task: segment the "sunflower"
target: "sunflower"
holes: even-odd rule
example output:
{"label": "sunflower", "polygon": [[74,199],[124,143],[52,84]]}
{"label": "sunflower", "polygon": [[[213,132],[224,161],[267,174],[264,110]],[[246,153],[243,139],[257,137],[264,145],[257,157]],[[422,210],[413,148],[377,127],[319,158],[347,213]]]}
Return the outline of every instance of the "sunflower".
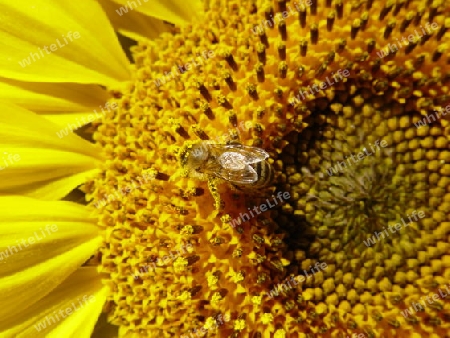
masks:
{"label": "sunflower", "polygon": [[[0,43],[8,45],[1,60],[2,76],[2,182],[3,232],[0,242],[2,274],[2,337],[61,336],[140,337],[446,337],[450,331],[450,145],[449,8],[444,1],[265,1],[211,0],[183,11],[180,0],[165,6],[136,1],[96,2],[87,0],[77,4],[42,3],[8,4],[1,15]],[[227,184],[214,185],[180,173],[180,160],[188,146],[201,141],[246,145],[268,150],[275,179],[264,191],[238,192]],[[113,29],[137,42],[130,48],[120,47]],[[50,53],[42,47],[57,39],[66,45]],[[202,11],[204,16],[182,26],[184,20]],[[280,193],[289,198],[272,203]]]}

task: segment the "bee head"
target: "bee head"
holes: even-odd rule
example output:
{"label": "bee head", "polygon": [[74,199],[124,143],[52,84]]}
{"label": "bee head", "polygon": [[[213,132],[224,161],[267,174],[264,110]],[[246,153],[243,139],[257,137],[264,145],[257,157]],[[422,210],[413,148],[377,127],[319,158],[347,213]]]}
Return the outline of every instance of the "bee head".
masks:
{"label": "bee head", "polygon": [[192,169],[194,170],[200,168],[203,163],[207,160],[208,156],[208,151],[206,147],[202,144],[193,144],[182,149],[180,153],[180,163],[183,168]]}

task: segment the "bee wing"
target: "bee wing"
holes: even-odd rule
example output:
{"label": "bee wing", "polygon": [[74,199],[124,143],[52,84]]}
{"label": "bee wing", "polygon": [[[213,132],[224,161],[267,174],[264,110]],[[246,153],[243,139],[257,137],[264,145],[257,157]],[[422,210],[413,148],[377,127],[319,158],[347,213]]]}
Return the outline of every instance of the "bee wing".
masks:
{"label": "bee wing", "polygon": [[212,148],[219,154],[224,152],[224,151],[237,153],[241,155],[245,158],[245,163],[250,164],[257,163],[263,161],[270,156],[268,153],[262,149],[256,147],[248,146],[240,144],[230,144],[228,145],[213,145]]}
{"label": "bee wing", "polygon": [[239,184],[246,184],[253,183],[257,181],[258,177],[256,170],[249,164],[245,164],[244,167],[238,170],[233,170],[229,168],[226,168],[216,162],[209,163],[204,169],[204,172],[211,175],[219,177],[232,183]]}
{"label": "bee wing", "polygon": [[218,173],[220,177],[232,183],[239,184],[250,184],[256,182],[258,179],[258,175],[254,168],[251,166],[247,164],[244,169],[236,170],[223,169]]}

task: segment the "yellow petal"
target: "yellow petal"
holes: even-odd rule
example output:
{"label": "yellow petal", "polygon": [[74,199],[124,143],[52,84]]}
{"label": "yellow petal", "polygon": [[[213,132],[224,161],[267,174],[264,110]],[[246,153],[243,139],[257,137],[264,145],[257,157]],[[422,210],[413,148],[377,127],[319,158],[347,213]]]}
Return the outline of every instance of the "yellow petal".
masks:
{"label": "yellow petal", "polygon": [[10,79],[0,78],[0,100],[13,102],[19,106],[35,112],[77,112],[90,110],[92,115],[94,109],[100,110],[99,106],[104,107],[105,103],[109,98],[108,91],[97,85],[84,85],[68,83],[34,83],[18,81]]}
{"label": "yellow petal", "polygon": [[94,83],[109,86],[114,85],[121,81],[126,81],[130,78],[127,59],[107,18],[101,7],[96,1],[90,0],[70,1],[48,0],[22,0],[3,2],[0,14],[0,68],[4,77],[25,81],[40,82],[61,82]]}
{"label": "yellow petal", "polygon": [[53,178],[49,180],[21,186],[20,189],[15,188],[5,189],[7,188],[1,190],[2,194],[15,194],[19,192],[23,195],[44,200],[59,200],[66,196],[70,191],[86,182],[97,174],[99,169],[92,169],[94,170],[86,171],[81,173],[59,178]]}
{"label": "yellow petal", "polygon": [[[58,190],[58,194],[66,194],[76,187],[63,184],[71,181],[70,177],[91,171],[97,167],[100,153],[96,147],[71,132],[66,136],[61,136],[61,127],[31,112],[8,103],[0,103],[2,110],[0,114],[0,178],[2,182],[0,193],[8,193],[13,192],[17,194],[21,193],[26,194],[30,193],[37,197],[48,198],[51,193],[46,186],[58,181],[53,187]],[[81,176],[76,176],[77,186],[80,182]],[[39,195],[39,191],[46,195]]]}
{"label": "yellow petal", "polygon": [[[49,334],[46,336],[49,338],[58,338],[62,337],[77,338],[87,338],[91,337],[92,332],[104,306],[109,291],[107,287],[104,287],[95,293],[93,291],[92,293],[93,298],[88,298],[89,301],[84,301],[83,296],[80,292],[78,297],[76,297],[83,306],[79,306],[77,311],[72,315],[68,317],[65,321]],[[73,297],[66,302],[66,306],[70,307],[73,302],[68,302],[76,299]],[[91,280],[85,280],[84,283],[91,283]],[[59,306],[60,309],[65,307],[63,306]]]}
{"label": "yellow petal", "polygon": [[143,38],[148,39],[154,39],[162,33],[170,30],[170,26],[162,21],[162,20],[150,17],[137,11],[130,11],[124,15],[118,15],[118,13],[122,13],[120,9],[122,6],[110,0],[100,0],[100,2],[115,29],[125,36],[138,41]]}
{"label": "yellow petal", "polygon": [[62,113],[37,112],[40,115],[44,117],[54,123],[59,125],[65,128],[60,129],[65,131],[68,126],[68,132],[75,128],[74,131],[81,127],[90,122],[99,121],[100,116],[98,113],[97,115],[91,111],[86,112],[82,112]]}
{"label": "yellow petal", "polygon": [[79,154],[50,149],[37,148],[27,148],[21,147],[20,149],[4,147],[2,150],[9,155],[4,155],[0,161],[0,175],[2,179],[2,186],[0,192],[5,189],[16,188],[37,182],[46,181],[63,177],[90,170],[96,167],[91,157]]}
{"label": "yellow petal", "polygon": [[0,196],[0,209],[2,216],[0,220],[0,255],[1,259],[0,292],[0,315],[2,319],[0,329],[4,328],[3,323],[13,320],[17,316],[22,316],[23,311],[37,302],[48,294],[83,264],[101,245],[102,239],[98,234],[98,229],[94,220],[90,219],[87,208],[71,202],[61,201],[47,202],[20,196]]}
{"label": "yellow petal", "polygon": [[[90,215],[90,211],[85,207],[69,201],[43,201],[36,199],[23,196],[0,196],[0,213],[2,216],[0,219],[0,223],[6,223],[15,222],[20,220],[25,221],[32,221],[36,220],[49,221],[65,220],[78,222],[81,221],[91,222],[92,218]],[[27,212],[24,214],[24,207],[26,207]],[[3,230],[0,226],[0,235]]]}
{"label": "yellow petal", "polygon": [[192,0],[188,3],[184,0],[151,0],[153,1],[145,0],[112,0],[121,5],[117,12],[118,15],[124,17],[135,10],[143,13],[149,16],[172,23],[182,25],[195,19],[200,17],[203,11],[203,6],[201,0]]}
{"label": "yellow petal", "polygon": [[61,131],[61,127],[34,113],[8,102],[0,102],[0,145],[11,146],[11,147],[30,146],[54,149],[70,152],[75,152],[89,156],[98,156],[98,148],[73,133],[69,133],[67,136],[59,137],[57,133]]}
{"label": "yellow petal", "polygon": [[74,273],[65,281],[44,298],[25,309],[19,314],[0,324],[0,329],[7,328],[1,337],[30,338],[28,337],[65,338],[86,338],[90,337],[96,322],[106,301],[106,297],[109,291],[107,287],[102,286],[99,276],[95,268],[89,267],[84,267],[79,269]]}

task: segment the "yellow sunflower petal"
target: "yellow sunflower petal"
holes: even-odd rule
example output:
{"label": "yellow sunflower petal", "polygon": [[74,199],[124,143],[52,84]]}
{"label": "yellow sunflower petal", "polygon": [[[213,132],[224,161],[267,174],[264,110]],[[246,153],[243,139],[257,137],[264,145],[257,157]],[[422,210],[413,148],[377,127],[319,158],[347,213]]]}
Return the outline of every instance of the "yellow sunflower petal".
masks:
{"label": "yellow sunflower petal", "polygon": [[[81,304],[87,304],[82,307],[80,305],[79,310],[65,320],[65,321],[49,334],[46,336],[49,338],[72,337],[71,338],[90,338],[92,333],[106,300],[107,295],[109,291],[107,287],[103,287],[103,288],[92,294],[93,298],[88,298],[89,302],[85,302],[83,298],[85,296],[78,293],[81,297],[76,298],[81,299]],[[97,273],[95,269],[91,268],[91,274],[95,276]],[[67,307],[70,307],[69,301],[75,299],[73,298],[66,302]],[[90,280],[84,280],[83,283],[90,283]],[[97,285],[101,285],[99,282]],[[61,308],[65,306],[60,306]]]}
{"label": "yellow sunflower petal", "polygon": [[[139,40],[143,38],[155,38],[162,33],[167,31],[171,28],[169,25],[164,23],[162,20],[150,17],[137,11],[130,11],[126,14],[121,10],[122,6],[109,0],[100,0],[100,1],[114,28],[122,34],[135,40]],[[122,15],[117,14],[122,12]]]}
{"label": "yellow sunflower petal", "polygon": [[80,128],[86,124],[93,121],[97,120],[100,116],[99,114],[95,115],[92,111],[87,111],[83,112],[59,113],[49,112],[38,112],[38,114],[44,117],[54,123],[64,127],[65,131],[68,126],[67,133],[73,128]]}
{"label": "yellow sunflower petal", "polygon": [[188,6],[184,0],[167,0],[161,1],[157,0],[155,1],[137,0],[133,1],[125,0],[112,0],[122,6],[118,10],[118,15],[123,16],[127,15],[134,10],[138,11],[150,16],[176,24],[184,24],[191,21],[194,18],[199,17],[203,10],[202,2],[198,0],[189,1]]}
{"label": "yellow sunflower petal", "polygon": [[[21,186],[20,189],[21,194],[30,197],[39,198],[43,200],[59,200],[66,196],[70,190],[81,185],[94,176],[98,172],[98,168],[93,170],[82,172],[78,174],[71,175],[63,177],[57,179],[53,178],[47,181],[39,182],[32,184]],[[3,189],[2,194],[12,194],[17,193],[18,189],[16,188],[12,188],[8,189]]]}
{"label": "yellow sunflower petal", "polygon": [[[2,114],[0,114],[0,175],[2,182],[0,193],[4,193],[13,188],[16,194],[21,193],[25,194],[30,193],[37,197],[48,198],[49,190],[44,187],[54,181],[61,181],[53,187],[58,189],[58,194],[70,192],[75,186],[61,184],[71,182],[70,176],[88,172],[97,166],[96,161],[99,155],[97,149],[91,144],[73,133],[69,133],[65,136],[61,136],[61,126],[52,123],[46,119],[21,108],[8,103],[2,103]],[[39,189],[46,193],[39,195]],[[74,180],[79,181],[80,176]],[[65,178],[70,180],[63,181]]]}
{"label": "yellow sunflower petal", "polygon": [[2,268],[0,278],[0,296],[1,302],[0,315],[2,319],[0,329],[6,328],[3,323],[8,322],[44,297],[60,284],[91,256],[95,253],[101,242],[95,222],[89,219],[88,208],[69,202],[60,201],[54,202],[46,202],[21,196],[0,196],[0,210],[2,214],[0,225],[2,235],[0,239],[0,254]]}
{"label": "yellow sunflower petal", "polygon": [[11,188],[19,188],[24,185],[45,181],[62,177],[89,170],[94,167],[92,158],[84,155],[77,154],[56,150],[30,148],[20,148],[20,152],[13,148],[2,148],[5,154],[0,162],[0,166],[2,181],[2,187],[0,191]]}
{"label": "yellow sunflower petal", "polygon": [[13,102],[22,107],[35,112],[77,112],[90,110],[92,115],[94,109],[100,111],[109,97],[108,92],[97,85],[83,85],[68,83],[37,83],[23,82],[10,79],[0,78],[0,100]]}
{"label": "yellow sunflower petal", "polygon": [[90,337],[103,306],[108,292],[108,288],[103,286],[95,268],[89,267],[84,267],[79,269],[49,294],[34,304],[25,309],[18,315],[1,324],[0,328],[4,330],[1,337],[15,337],[19,338],[36,337],[54,337],[79,338]]}
{"label": "yellow sunflower petal", "polygon": [[95,1],[90,0],[72,1],[42,0],[23,0],[4,3],[0,15],[0,66],[4,77],[27,81],[42,82],[61,82],[98,83],[106,86],[129,79],[128,64],[126,57],[108,20],[100,5]]}

